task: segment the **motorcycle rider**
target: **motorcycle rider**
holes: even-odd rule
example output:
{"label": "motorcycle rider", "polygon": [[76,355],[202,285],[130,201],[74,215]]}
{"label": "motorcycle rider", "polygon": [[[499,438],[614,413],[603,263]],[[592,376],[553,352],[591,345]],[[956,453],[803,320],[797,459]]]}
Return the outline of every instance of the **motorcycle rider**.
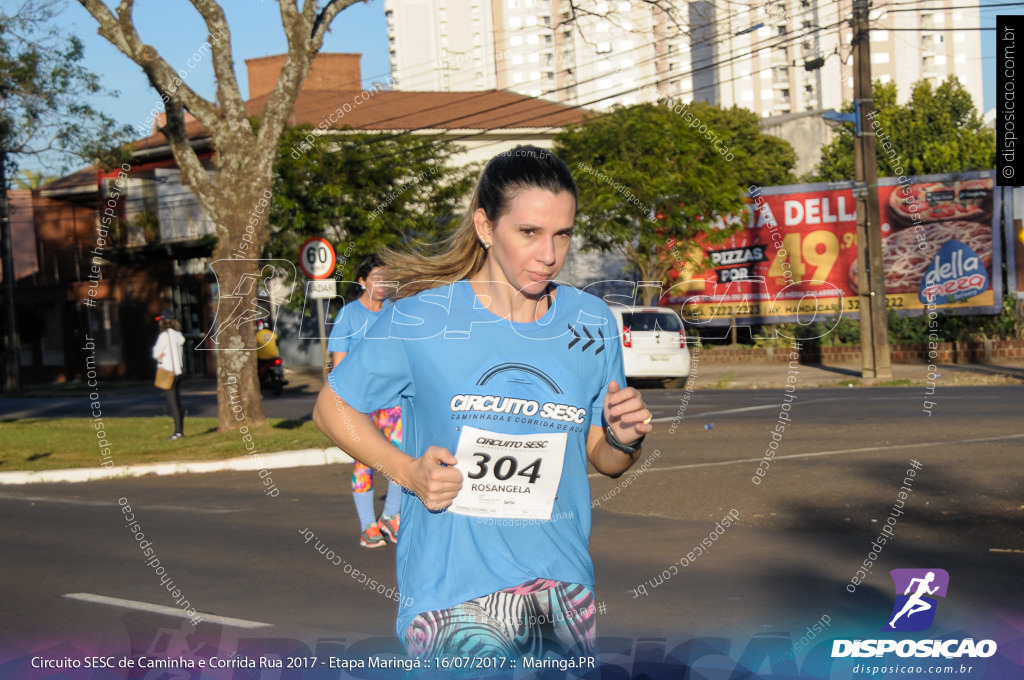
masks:
{"label": "motorcycle rider", "polygon": [[[277,336],[262,319],[256,321],[256,334],[258,369],[261,385],[265,387],[274,387],[264,384],[264,369],[267,364],[272,364],[281,358],[277,344]],[[272,365],[266,368],[266,370],[279,372],[280,387],[288,383],[284,379],[283,369]],[[274,394],[279,394],[280,388],[274,389]]]}
{"label": "motorcycle rider", "polygon": [[265,321],[261,319],[256,321],[256,332],[257,354],[258,361],[261,367],[264,362],[273,360],[280,357],[276,334],[266,325]]}

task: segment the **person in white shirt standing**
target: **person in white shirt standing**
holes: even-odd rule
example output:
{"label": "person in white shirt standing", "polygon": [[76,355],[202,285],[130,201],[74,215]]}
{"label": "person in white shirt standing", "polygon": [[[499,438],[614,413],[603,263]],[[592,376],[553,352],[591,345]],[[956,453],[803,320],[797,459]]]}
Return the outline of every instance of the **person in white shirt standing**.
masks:
{"label": "person in white shirt standing", "polygon": [[174,374],[174,381],[170,389],[166,390],[168,403],[174,422],[174,432],[167,440],[176,440],[183,437],[183,413],[181,405],[180,388],[183,371],[183,347],[185,340],[173,310],[164,310],[156,319],[159,324],[160,332],[152,350],[152,356],[158,363],[159,367]]}

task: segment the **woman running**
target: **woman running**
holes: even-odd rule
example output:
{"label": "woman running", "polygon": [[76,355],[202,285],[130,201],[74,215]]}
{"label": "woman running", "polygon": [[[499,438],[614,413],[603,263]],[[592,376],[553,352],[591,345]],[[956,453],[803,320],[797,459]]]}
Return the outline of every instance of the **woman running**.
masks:
{"label": "woman running", "polygon": [[[339,312],[332,327],[326,348],[331,352],[331,367],[336,367],[362,341],[366,331],[380,315],[385,302],[388,289],[382,284],[387,280],[382,259],[375,254],[362,260],[357,268],[357,283],[361,292],[357,299],[345,305]],[[360,545],[370,549],[386,546],[388,539],[397,544],[402,488],[390,481],[383,511],[379,518],[375,515],[373,493],[374,470],[356,460],[352,477],[352,491],[361,530]],[[374,410],[372,417],[374,424],[396,447],[401,447],[401,408],[396,407]],[[389,361],[388,357],[380,356],[378,361]]]}
{"label": "woman running", "polygon": [[[588,547],[591,502],[587,463],[608,476],[619,476],[639,458],[642,438],[652,430],[650,413],[637,389],[626,388],[615,320],[604,301],[555,281],[569,251],[576,210],[576,188],[569,170],[554,154],[533,146],[521,146],[492,158],[482,173],[465,219],[440,256],[394,255],[387,259],[390,278],[399,282],[395,305],[368,331],[367,338],[332,374],[314,409],[314,421],[339,446],[412,492],[403,495],[403,539],[397,547],[397,578],[402,597],[396,629],[411,656],[537,657],[548,651],[568,657],[595,654],[594,570]],[[401,399],[406,454],[381,437],[366,414]]]}

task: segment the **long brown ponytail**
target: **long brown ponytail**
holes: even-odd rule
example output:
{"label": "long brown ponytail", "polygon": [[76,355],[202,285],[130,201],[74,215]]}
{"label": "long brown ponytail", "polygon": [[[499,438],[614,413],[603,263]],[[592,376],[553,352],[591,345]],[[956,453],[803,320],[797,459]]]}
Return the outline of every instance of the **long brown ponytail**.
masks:
{"label": "long brown ponytail", "polygon": [[474,224],[474,216],[477,210],[482,208],[490,221],[495,222],[508,211],[511,201],[518,192],[531,188],[544,189],[556,194],[566,191],[570,192],[575,200],[577,196],[576,186],[571,174],[563,162],[551,152],[531,145],[522,145],[501,153],[491,159],[482,172],[475,189],[466,215],[455,232],[443,242],[441,252],[432,256],[415,253],[384,252],[384,258],[390,280],[397,281],[399,286],[393,299],[399,299],[470,277],[483,267],[487,253],[477,236]]}

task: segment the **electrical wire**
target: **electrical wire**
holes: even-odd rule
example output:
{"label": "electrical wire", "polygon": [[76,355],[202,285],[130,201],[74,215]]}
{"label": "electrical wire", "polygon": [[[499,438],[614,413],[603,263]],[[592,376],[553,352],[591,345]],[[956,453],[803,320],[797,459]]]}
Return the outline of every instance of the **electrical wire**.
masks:
{"label": "electrical wire", "polygon": [[[756,52],[765,49],[776,49],[804,39],[820,32],[840,28],[847,20],[841,19],[824,27],[816,26],[814,31],[794,34],[788,36],[784,39],[770,44],[764,44],[779,36],[769,36],[762,41],[745,52],[737,52],[744,49],[731,42],[731,56],[711,63],[694,68],[687,72],[675,73],[656,80],[646,86],[656,85],[671,84],[687,77],[691,77],[701,71],[718,68],[746,57],[754,56]],[[600,97],[589,101],[573,105],[560,104],[565,110],[581,110],[588,106],[616,97],[622,96],[637,91],[637,86],[632,86],[627,89],[608,94],[603,92]],[[465,114],[446,120],[433,122],[431,127],[422,127],[405,130],[393,135],[383,135],[372,143],[386,141],[426,130],[438,129],[438,126],[453,122],[465,117]],[[409,150],[413,152],[424,150],[441,143],[457,142],[478,137],[489,132],[485,130],[475,133],[470,133],[453,138],[449,137],[435,142],[429,142]],[[602,73],[598,75],[575,83],[546,91],[545,95],[553,94],[565,89],[606,77]],[[548,115],[548,111],[525,117],[506,124],[506,126],[523,124]],[[727,79],[717,79],[716,84],[720,85],[724,83],[732,82],[740,78],[751,77],[752,74],[739,74]],[[496,110],[508,109],[508,105],[501,105],[482,110],[475,111],[470,115],[479,115]],[[495,91],[483,91],[472,95],[461,103],[466,103],[474,98],[490,96]],[[786,17],[787,21],[795,22],[815,9],[809,7],[806,11],[791,17]],[[725,40],[731,41],[735,34],[729,35],[718,33],[716,45]],[[655,55],[655,57],[641,60],[640,65],[655,59],[664,59],[666,55]],[[588,63],[592,65],[606,59],[603,57],[598,57]],[[452,102],[447,102],[430,109],[443,108],[449,106]],[[545,129],[554,130],[559,129],[563,126],[549,126]],[[650,45],[640,45],[637,49],[646,49]],[[738,10],[731,18],[740,15]],[[393,118],[380,121],[385,123]],[[497,144],[502,142],[494,142],[486,145]],[[1024,3],[1005,3],[1015,5]],[[603,113],[597,117],[611,114]],[[828,37],[829,33],[825,33],[823,37]],[[927,29],[909,29],[913,30],[929,30]],[[875,9],[884,9],[885,6]]]}
{"label": "electrical wire", "polygon": [[[598,103],[606,99],[620,96],[634,92],[638,88],[635,86],[609,94],[604,94],[590,101],[575,105],[561,105],[570,110],[584,110],[587,106]],[[406,130],[378,140],[384,142],[408,134],[436,128],[421,127],[410,130]],[[470,133],[453,138],[449,137],[445,138],[445,142],[457,142],[477,137],[486,134],[490,131],[482,131],[478,133]],[[527,123],[538,118],[548,116],[548,111],[528,118],[524,118],[511,122],[512,125]],[[653,84],[659,84],[684,77],[684,73],[671,77],[658,80]],[[410,150],[417,151],[429,148],[432,144],[436,144],[439,142],[429,142]],[[786,41],[778,42],[768,47],[777,47],[788,42],[800,39],[804,36],[797,36]],[[718,63],[728,63],[753,53],[749,53],[736,56]],[[444,121],[435,121],[434,125],[457,121],[458,117]],[[484,113],[503,108],[503,106],[498,106],[475,113]],[[845,23],[841,21],[831,26],[823,27],[824,31]],[[729,82],[745,76],[735,76],[720,82]],[[558,130],[563,126],[547,126],[548,130]],[[601,118],[605,115],[611,115],[611,112],[596,115]],[[717,64],[713,64],[703,68],[712,68]],[[379,156],[374,159],[384,158]],[[465,117],[460,115],[459,118]]]}
{"label": "electrical wire", "polygon": [[[742,53],[693,69],[688,72],[677,73],[657,80],[646,86],[668,84],[703,71],[717,68],[754,54],[763,49],[775,49],[804,39],[808,34],[794,34],[782,40],[771,42],[776,36],[768,36],[759,44],[751,47],[750,51]],[[560,104],[567,110],[578,110],[611,98],[623,96],[636,91],[636,86],[631,86],[626,89],[611,93],[605,93],[594,99],[576,105]],[[421,127],[405,130],[389,137],[384,137],[379,141],[387,141],[396,137],[426,130],[438,129],[442,125],[454,122],[466,116],[461,114],[459,116],[440,121],[434,121],[431,127]],[[507,125],[515,125],[525,123],[547,115],[547,112],[516,121]],[[841,20],[833,24],[819,28],[813,32],[826,31],[841,25],[846,21]],[[719,84],[730,82],[748,76],[740,74],[727,79],[720,79],[715,82]],[[474,112],[477,115],[505,108],[505,104]],[[605,77],[600,74],[593,77],[577,82],[575,86]],[[562,87],[549,90],[544,95],[549,95],[574,86],[567,85]],[[447,141],[459,141],[482,133],[477,133],[456,138]],[[492,91],[478,93],[477,97],[489,96]],[[385,123],[398,117],[380,120]]]}

